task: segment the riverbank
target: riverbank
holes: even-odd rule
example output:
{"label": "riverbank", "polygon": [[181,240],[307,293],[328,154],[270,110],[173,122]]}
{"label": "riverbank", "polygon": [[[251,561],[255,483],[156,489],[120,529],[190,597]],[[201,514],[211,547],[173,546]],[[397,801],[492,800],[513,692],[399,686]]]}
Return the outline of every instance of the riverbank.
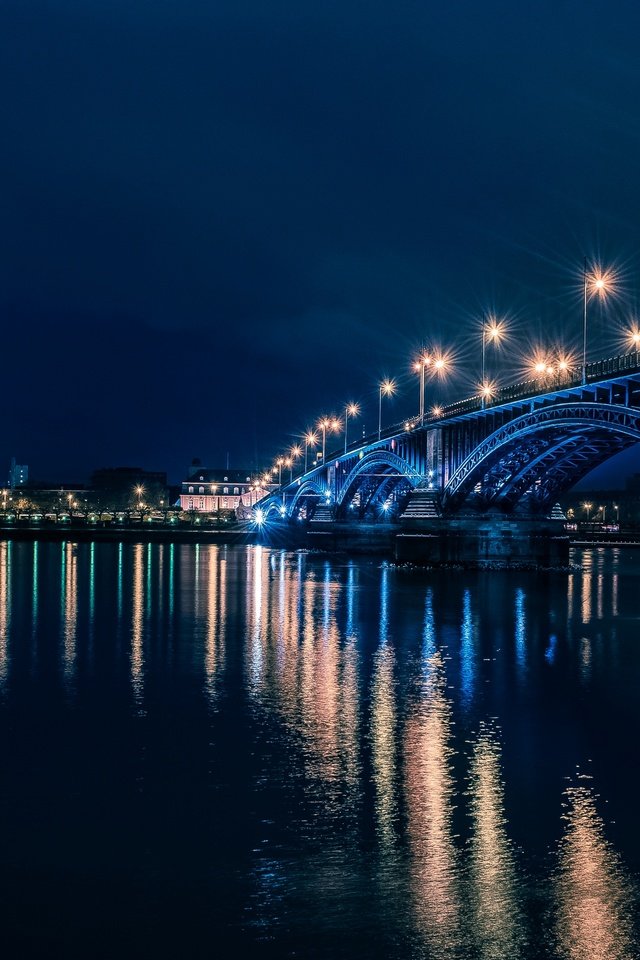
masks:
{"label": "riverbank", "polygon": [[0,527],[0,540],[57,542],[70,541],[78,542],[167,543],[180,543],[253,544],[259,541],[258,532],[254,524],[228,527],[183,526],[166,525],[108,526],[57,524],[45,525],[12,526]]}

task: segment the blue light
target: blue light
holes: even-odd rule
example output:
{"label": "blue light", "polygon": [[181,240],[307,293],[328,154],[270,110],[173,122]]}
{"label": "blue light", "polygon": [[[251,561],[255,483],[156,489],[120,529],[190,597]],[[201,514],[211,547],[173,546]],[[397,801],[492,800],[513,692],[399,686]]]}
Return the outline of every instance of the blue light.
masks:
{"label": "blue light", "polygon": [[255,521],[258,526],[262,526],[265,521],[264,513],[262,509],[258,508],[255,512]]}

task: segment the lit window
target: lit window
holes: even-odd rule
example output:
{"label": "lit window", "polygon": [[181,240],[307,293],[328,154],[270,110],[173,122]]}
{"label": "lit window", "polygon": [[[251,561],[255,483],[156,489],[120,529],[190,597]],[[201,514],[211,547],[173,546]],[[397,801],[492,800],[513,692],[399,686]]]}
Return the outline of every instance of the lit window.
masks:
{"label": "lit window", "polygon": [[189,486],[188,492],[191,494],[194,492],[194,488],[193,486]]}
{"label": "lit window", "polygon": [[205,503],[204,498],[201,497],[199,500],[199,508],[200,510],[204,510],[204,507]]}
{"label": "lit window", "polygon": [[236,497],[239,493],[239,489],[238,487],[234,487],[234,495],[236,495]]}
{"label": "lit window", "polygon": [[188,504],[188,508],[189,510],[193,510],[194,506],[194,503],[193,498],[189,498]]}
{"label": "lit window", "polygon": [[223,490],[224,495],[229,493],[229,488],[225,486]]}
{"label": "lit window", "polygon": [[223,508],[227,508],[227,499],[225,496],[222,501],[222,504]]}
{"label": "lit window", "polygon": [[204,493],[204,488],[205,487],[201,486],[199,488],[199,493],[202,494]]}

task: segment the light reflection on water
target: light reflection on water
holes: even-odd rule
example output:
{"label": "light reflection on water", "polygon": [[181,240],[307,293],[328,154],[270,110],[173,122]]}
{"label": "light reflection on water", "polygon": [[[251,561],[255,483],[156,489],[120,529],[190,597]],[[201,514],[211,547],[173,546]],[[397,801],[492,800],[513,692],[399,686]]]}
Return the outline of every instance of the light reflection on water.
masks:
{"label": "light reflection on water", "polygon": [[555,880],[556,932],[560,955],[571,960],[631,960],[638,956],[633,927],[633,919],[636,906],[631,886],[620,857],[605,838],[605,824],[597,812],[596,797],[591,778],[582,774],[566,789],[563,798],[565,830],[559,849],[557,870]]}
{"label": "light reflection on water", "polygon": [[[603,743],[619,744],[622,723],[635,718],[637,577],[632,561],[587,550],[583,572],[558,577],[412,574],[367,561],[343,561],[267,549],[164,545],[0,544],[0,679],[3,723],[15,703],[34,710],[43,689],[66,718],[86,722],[87,691],[100,692],[107,716],[97,729],[136,743],[131,769],[153,797],[153,774],[163,782],[166,764],[180,763],[180,790],[198,791],[199,760],[193,744],[204,743],[205,794],[190,795],[188,818],[202,808],[196,836],[222,821],[239,847],[225,873],[209,900],[235,916],[237,934],[312,956],[455,958],[633,958],[637,898],[626,863],[640,864],[629,812],[635,791],[608,791],[626,826],[623,852],[614,847],[595,792],[608,793],[605,771],[616,774]],[[580,779],[565,789],[563,821],[557,815],[563,777],[592,755],[601,781]],[[206,876],[216,876],[220,845],[201,840],[188,849],[193,860],[207,859]],[[586,702],[598,722],[593,729],[583,720]],[[628,729],[630,765],[638,729]],[[88,762],[85,752],[77,757],[77,770]],[[185,736],[181,754],[172,737]]]}
{"label": "light reflection on water", "polygon": [[496,733],[491,723],[482,723],[472,750],[469,775],[469,791],[472,832],[470,844],[470,902],[473,927],[481,956],[495,960],[507,960],[525,955],[525,925],[520,903],[521,895],[514,848],[507,831],[500,749]]}
{"label": "light reflection on water", "polygon": [[410,851],[410,885],[417,926],[430,954],[438,958],[457,956],[464,941],[461,866],[461,853],[454,840],[453,815],[456,803],[456,784],[452,766],[452,705],[445,696],[446,678],[443,659],[438,652],[426,658],[421,679],[415,689],[415,699],[406,721],[404,742],[408,839]]}

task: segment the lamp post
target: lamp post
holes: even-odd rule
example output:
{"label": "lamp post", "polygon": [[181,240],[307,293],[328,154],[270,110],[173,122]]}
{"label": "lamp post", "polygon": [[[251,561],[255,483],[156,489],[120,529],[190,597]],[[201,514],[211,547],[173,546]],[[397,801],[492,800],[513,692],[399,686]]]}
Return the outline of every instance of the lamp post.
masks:
{"label": "lamp post", "polygon": [[293,463],[297,460],[302,456],[302,450],[300,445],[296,444],[291,448],[290,455],[291,459]]}
{"label": "lamp post", "polygon": [[392,396],[396,390],[396,384],[394,380],[386,379],[379,384],[379,414],[378,437],[378,442],[381,438],[382,412],[382,396]]}
{"label": "lamp post", "polygon": [[589,277],[587,265],[587,259],[585,256],[583,266],[583,340],[582,363],[582,385],[586,385],[587,345],[587,315],[588,287],[590,279],[595,292],[601,295],[605,293],[607,289],[607,282],[605,277],[600,273],[596,276]]}
{"label": "lamp post", "polygon": [[422,425],[424,421],[425,411],[425,368],[432,363],[432,357],[424,353],[421,358],[414,363],[414,370],[420,374],[420,387],[419,410],[419,420]]}
{"label": "lamp post", "polygon": [[486,389],[488,385],[486,381],[485,370],[486,366],[485,359],[487,341],[491,343],[498,344],[504,336],[504,325],[492,318],[488,324],[485,316],[482,320],[481,341],[481,367],[482,407],[484,410],[486,403]]}
{"label": "lamp post", "polygon": [[323,417],[320,422],[319,426],[322,431],[322,454],[323,466],[325,461],[326,445],[326,433],[327,429],[331,426],[331,420],[327,417]]}
{"label": "lamp post", "polygon": [[590,517],[590,512],[593,505],[591,502],[584,502],[583,501],[582,506],[585,511],[586,515],[586,522],[589,523]]}
{"label": "lamp post", "polygon": [[316,433],[312,431],[308,431],[304,437],[305,448],[304,452],[304,456],[305,474],[307,473],[308,455],[308,446],[317,444],[317,437]]}
{"label": "lamp post", "polygon": [[344,443],[344,452],[346,455],[348,443],[348,425],[349,417],[355,417],[359,414],[360,410],[359,406],[354,403],[350,403],[345,406],[345,420]]}
{"label": "lamp post", "polygon": [[276,465],[278,468],[278,483],[280,487],[282,484],[282,467],[284,463],[284,457],[279,457],[276,461]]}

